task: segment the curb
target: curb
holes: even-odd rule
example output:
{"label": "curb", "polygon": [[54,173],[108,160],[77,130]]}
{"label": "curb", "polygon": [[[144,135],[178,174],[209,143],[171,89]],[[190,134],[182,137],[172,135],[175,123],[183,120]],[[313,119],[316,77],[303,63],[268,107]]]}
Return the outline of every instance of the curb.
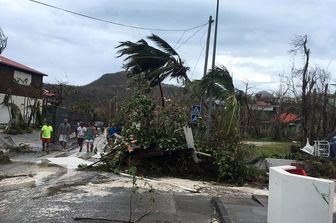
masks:
{"label": "curb", "polygon": [[229,216],[227,211],[223,203],[220,199],[219,197],[212,197],[211,202],[214,206],[216,210],[217,214],[218,212],[219,219],[221,223],[233,223]]}

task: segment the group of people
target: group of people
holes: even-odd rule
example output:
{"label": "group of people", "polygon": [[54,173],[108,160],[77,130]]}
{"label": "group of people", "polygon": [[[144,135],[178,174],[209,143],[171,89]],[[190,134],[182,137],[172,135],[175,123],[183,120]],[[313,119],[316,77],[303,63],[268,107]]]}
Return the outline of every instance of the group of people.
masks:
{"label": "group of people", "polygon": [[77,142],[79,146],[79,152],[81,152],[83,147],[83,143],[85,142],[87,146],[87,152],[93,152],[94,144],[94,139],[95,139],[97,134],[97,130],[95,126],[91,123],[90,122],[85,125],[85,123],[81,122],[77,125],[79,125],[76,130],[77,140]]}
{"label": "group of people", "polygon": [[[94,140],[97,134],[97,130],[95,126],[90,122],[86,124],[83,122],[77,122],[75,131],[77,138],[77,142],[79,146],[79,152],[81,152],[85,142],[87,146],[87,152],[93,152],[94,146]],[[64,151],[66,150],[67,143],[70,138],[71,130],[71,126],[66,118],[65,118],[59,126],[58,130],[57,137]],[[52,139],[53,133],[53,128],[50,122],[46,121],[42,125],[41,131],[42,151],[49,153],[49,144]]]}

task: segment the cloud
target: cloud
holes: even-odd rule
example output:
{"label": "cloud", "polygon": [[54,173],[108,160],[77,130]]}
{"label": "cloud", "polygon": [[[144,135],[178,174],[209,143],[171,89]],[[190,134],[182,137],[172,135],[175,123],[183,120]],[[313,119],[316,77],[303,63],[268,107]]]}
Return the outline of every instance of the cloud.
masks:
{"label": "cloud", "polygon": [[[153,32],[161,36],[174,46],[180,46],[177,50],[190,68],[191,79],[200,79],[203,74],[205,36],[207,27],[187,32],[167,32],[136,30],[103,23],[80,17],[41,6],[25,0],[0,0],[1,13],[0,18],[0,26],[9,37],[8,48],[4,51],[3,55],[20,62],[33,67],[49,75],[45,80],[48,82],[63,81],[78,85],[86,84],[96,79],[101,75],[108,72],[115,72],[122,69],[122,59],[116,57],[116,47],[120,41],[130,40],[136,41],[147,36]],[[221,1],[220,8],[217,56],[217,63],[227,66],[234,75],[235,83],[240,86],[242,79],[247,79],[264,89],[271,87],[277,82],[277,74],[289,71],[291,57],[288,54],[289,44],[294,35],[301,34],[309,34],[311,51],[312,64],[318,63],[328,67],[333,74],[336,70],[335,60],[336,52],[332,49],[336,42],[332,34],[336,32],[336,21],[333,11],[336,7],[336,3],[332,0],[310,0],[283,1],[257,0],[247,4],[247,1],[237,0],[235,1]],[[168,1],[146,0],[139,1],[131,0],[99,0],[93,1],[75,0],[71,1],[59,0],[43,0],[44,2],[104,19],[137,26],[173,29],[182,29],[207,22],[209,14],[214,15],[216,1],[190,0],[172,0]]]}

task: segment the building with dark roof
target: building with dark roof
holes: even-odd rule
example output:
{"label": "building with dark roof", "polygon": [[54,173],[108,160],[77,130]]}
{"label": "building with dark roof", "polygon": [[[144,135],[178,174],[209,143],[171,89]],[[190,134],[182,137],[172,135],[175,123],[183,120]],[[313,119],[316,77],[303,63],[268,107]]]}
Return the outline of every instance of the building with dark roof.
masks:
{"label": "building with dark roof", "polygon": [[40,72],[34,69],[14,61],[0,55],[0,93],[5,94],[9,94],[19,96],[28,97],[41,98],[43,78],[46,74]]}
{"label": "building with dark roof", "polygon": [[[42,96],[42,91],[43,77],[48,75],[22,64],[9,59],[5,57],[0,55],[0,105],[4,100],[6,95],[10,97],[10,103],[16,104],[20,109],[22,114],[29,114],[28,108],[37,100],[41,100]],[[9,120],[8,108],[3,104],[0,107],[0,123],[7,123]]]}

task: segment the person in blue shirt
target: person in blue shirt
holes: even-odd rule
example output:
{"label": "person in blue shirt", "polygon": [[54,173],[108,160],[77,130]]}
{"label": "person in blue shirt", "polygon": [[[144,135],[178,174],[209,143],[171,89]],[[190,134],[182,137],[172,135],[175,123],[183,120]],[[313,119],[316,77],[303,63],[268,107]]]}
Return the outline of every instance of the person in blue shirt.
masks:
{"label": "person in blue shirt", "polygon": [[117,127],[113,125],[107,129],[107,141],[108,141],[113,138],[114,138],[114,134],[117,133],[119,133],[119,131]]}

